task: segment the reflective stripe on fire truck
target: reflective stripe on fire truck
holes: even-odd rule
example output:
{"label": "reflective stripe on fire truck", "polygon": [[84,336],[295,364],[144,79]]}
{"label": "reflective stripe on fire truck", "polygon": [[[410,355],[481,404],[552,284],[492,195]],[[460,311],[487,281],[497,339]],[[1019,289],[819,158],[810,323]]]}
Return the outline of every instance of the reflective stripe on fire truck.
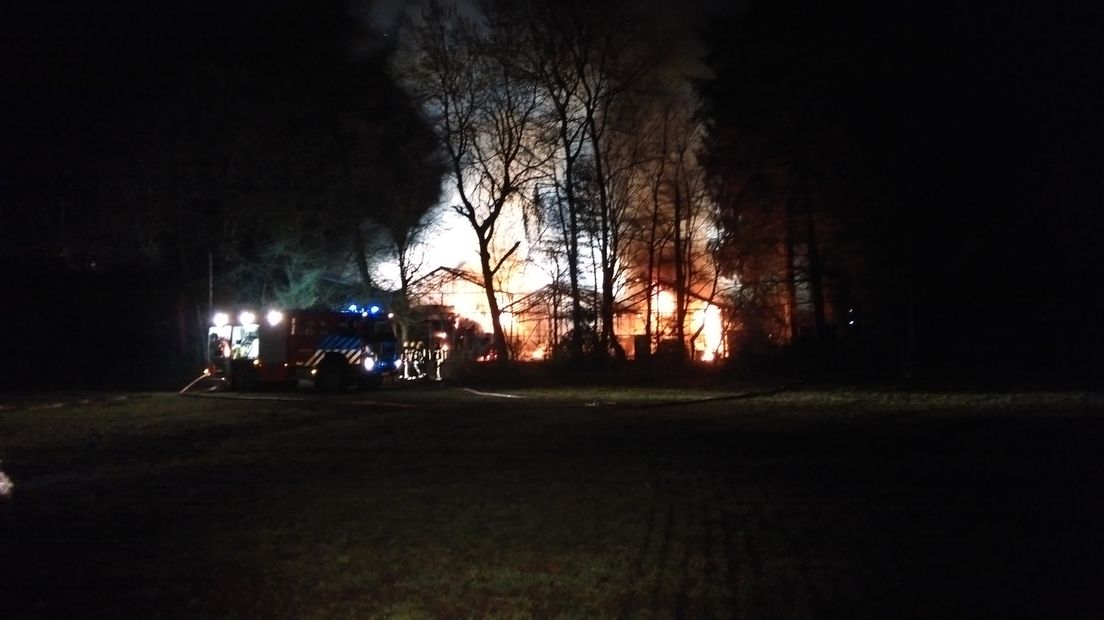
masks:
{"label": "reflective stripe on fire truck", "polygon": [[304,365],[307,367],[313,367],[317,365],[327,353],[333,352],[342,353],[350,364],[354,364],[359,363],[362,353],[363,346],[359,338],[336,335],[330,335],[322,340],[313,354]]}

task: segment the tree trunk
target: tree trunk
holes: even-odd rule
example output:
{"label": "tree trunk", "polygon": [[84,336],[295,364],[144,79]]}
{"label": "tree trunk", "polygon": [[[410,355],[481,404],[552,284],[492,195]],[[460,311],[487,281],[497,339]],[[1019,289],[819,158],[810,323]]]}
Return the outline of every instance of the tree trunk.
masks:
{"label": "tree trunk", "polygon": [[683,199],[680,179],[676,175],[675,184],[675,194],[673,206],[673,231],[675,275],[676,313],[676,336],[679,348],[679,354],[685,359],[687,350],[685,332],[685,320],[687,312],[686,268],[684,264],[684,259],[682,231]]}
{"label": "tree trunk", "polygon": [[646,308],[645,335],[651,346],[653,335],[652,324],[653,314],[653,297],[655,293],[656,263],[656,255],[659,250],[657,246],[657,234],[659,215],[658,185],[660,181],[657,177],[653,191],[653,209],[647,250],[646,283]]}
{"label": "tree trunk", "polygon": [[797,298],[796,291],[797,287],[795,263],[795,237],[794,233],[795,217],[793,203],[794,198],[790,196],[786,198],[784,230],[784,283],[786,295],[785,306],[785,315],[787,344],[792,344],[797,336]]}
{"label": "tree trunk", "polygon": [[[578,239],[579,235],[578,212],[578,205],[574,189],[574,158],[568,155],[565,159],[565,178],[564,182],[565,196],[568,208],[568,227],[566,243],[570,290],[572,301],[572,330],[569,348],[570,356],[573,360],[578,360],[582,357],[583,349],[583,333],[582,306],[579,282],[579,262]],[[570,147],[570,143],[565,120],[561,127],[561,136],[564,142],[565,153]]]}
{"label": "tree trunk", "polygon": [[605,168],[602,163],[601,144],[593,112],[588,110],[588,122],[590,138],[594,156],[595,180],[599,195],[599,218],[600,226],[599,253],[601,261],[601,287],[599,304],[601,324],[599,335],[600,356],[607,357],[614,337],[612,321],[614,271],[616,267],[616,258],[613,254],[611,224],[612,208]]}
{"label": "tree trunk", "polygon": [[828,338],[823,290],[823,274],[816,233],[816,222],[812,200],[811,184],[809,178],[809,168],[806,147],[802,144],[799,156],[799,177],[800,189],[805,209],[806,221],[806,247],[808,258],[808,275],[812,305],[813,305],[815,338],[826,347]]}
{"label": "tree trunk", "polygon": [[497,363],[504,363],[509,360],[509,349],[501,322],[501,311],[495,294],[494,273],[491,264],[491,258],[488,241],[480,237],[480,254],[484,288],[492,321],[493,343]]}

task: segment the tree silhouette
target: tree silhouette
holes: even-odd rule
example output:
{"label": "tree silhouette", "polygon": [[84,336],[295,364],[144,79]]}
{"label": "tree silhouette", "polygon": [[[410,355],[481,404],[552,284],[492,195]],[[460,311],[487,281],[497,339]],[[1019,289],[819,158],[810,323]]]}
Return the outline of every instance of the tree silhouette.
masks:
{"label": "tree silhouette", "polygon": [[540,101],[536,86],[523,75],[513,60],[517,41],[506,28],[482,29],[460,15],[456,9],[431,1],[411,29],[413,45],[408,85],[422,103],[444,149],[457,201],[451,208],[467,221],[476,236],[482,279],[492,323],[497,359],[508,360],[509,350],[501,319],[501,308],[496,295],[495,276],[520,245],[520,240],[498,255],[495,250],[496,230],[505,209],[523,199],[541,170],[545,156],[537,147],[537,117]]}

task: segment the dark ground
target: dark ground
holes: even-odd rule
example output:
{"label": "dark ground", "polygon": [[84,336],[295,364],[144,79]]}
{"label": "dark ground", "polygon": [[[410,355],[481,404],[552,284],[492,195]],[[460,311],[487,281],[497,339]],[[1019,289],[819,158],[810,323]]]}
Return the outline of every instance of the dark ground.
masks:
{"label": "dark ground", "polygon": [[516,400],[486,398],[457,390],[388,391],[304,401],[201,400],[158,394],[84,398],[0,400],[0,467],[16,482],[12,497],[0,500],[0,597],[6,618],[515,617],[852,618],[1104,618],[1104,498],[1099,491],[1104,472],[1104,402],[1098,394],[948,396],[821,392],[677,404],[617,395],[618,405],[584,392]]}

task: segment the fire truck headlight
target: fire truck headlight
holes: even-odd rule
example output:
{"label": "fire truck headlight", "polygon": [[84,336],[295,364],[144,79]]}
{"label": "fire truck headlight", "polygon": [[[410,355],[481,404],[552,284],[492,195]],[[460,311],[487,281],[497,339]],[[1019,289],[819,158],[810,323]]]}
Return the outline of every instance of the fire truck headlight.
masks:
{"label": "fire truck headlight", "polygon": [[372,371],[375,367],[376,363],[376,359],[371,356],[365,356],[363,361],[363,365],[366,371]]}
{"label": "fire truck headlight", "polygon": [[277,310],[272,310],[267,313],[267,321],[271,326],[275,326],[281,323],[284,317],[283,313]]}
{"label": "fire truck headlight", "polygon": [[212,320],[213,324],[217,327],[223,327],[229,323],[229,315],[224,312],[218,312],[214,314]]}

